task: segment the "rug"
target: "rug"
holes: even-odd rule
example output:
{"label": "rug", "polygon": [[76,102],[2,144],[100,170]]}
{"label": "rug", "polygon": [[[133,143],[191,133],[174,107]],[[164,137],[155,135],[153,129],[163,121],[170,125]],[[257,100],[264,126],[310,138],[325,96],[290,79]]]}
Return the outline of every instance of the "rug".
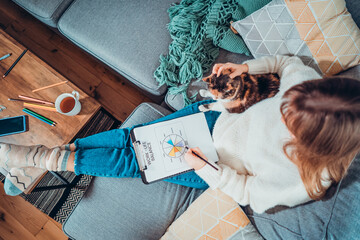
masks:
{"label": "rug", "polygon": [[[76,176],[74,173],[65,171],[59,174],[68,181],[72,185],[69,187],[56,189],[36,192],[37,188],[51,186],[62,185],[64,184],[51,174],[48,172],[38,184],[31,194],[20,194],[21,197],[58,222],[62,224],[66,219],[83,195],[91,182],[93,176],[83,175]],[[73,140],[91,135],[108,130],[117,128],[121,123],[103,109],[100,109],[98,113],[89,121]],[[5,177],[0,174],[0,180],[3,181]]]}

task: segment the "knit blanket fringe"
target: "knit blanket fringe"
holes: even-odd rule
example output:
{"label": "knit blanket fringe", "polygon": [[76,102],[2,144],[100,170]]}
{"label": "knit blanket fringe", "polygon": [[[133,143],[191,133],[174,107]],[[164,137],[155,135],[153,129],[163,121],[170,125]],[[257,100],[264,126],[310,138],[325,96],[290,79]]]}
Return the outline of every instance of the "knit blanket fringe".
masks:
{"label": "knit blanket fringe", "polygon": [[[172,41],[169,47],[169,53],[165,56],[160,56],[160,65],[154,73],[155,80],[161,85],[166,84],[170,94],[182,94],[185,102],[185,106],[190,104],[195,101],[196,95],[188,96],[187,91],[189,84],[194,80],[200,80],[205,72],[209,71],[211,66],[219,54],[219,47],[223,48],[229,51],[249,55],[250,53],[242,39],[229,30],[230,21],[236,21],[244,18],[247,14],[239,2],[241,0],[183,0],[178,4],[173,4],[168,10],[170,21],[168,28]],[[271,0],[245,0],[248,2],[268,2]],[[259,4],[261,6],[266,4]]]}

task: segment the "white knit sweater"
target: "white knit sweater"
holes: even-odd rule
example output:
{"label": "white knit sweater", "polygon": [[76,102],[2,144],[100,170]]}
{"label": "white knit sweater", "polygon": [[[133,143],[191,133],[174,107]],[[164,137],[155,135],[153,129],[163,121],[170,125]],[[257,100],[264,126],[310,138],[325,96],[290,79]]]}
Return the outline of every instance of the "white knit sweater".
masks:
{"label": "white knit sweater", "polygon": [[298,169],[285,155],[283,151],[283,145],[291,137],[285,125],[281,120],[280,106],[283,93],[292,86],[307,80],[317,79],[321,78],[315,70],[303,64],[299,57],[277,56],[273,57],[264,57],[259,59],[247,61],[250,74],[271,73],[277,73],[280,77],[280,92],[272,98],[264,100],[251,107],[243,113],[239,114],[222,113],[217,120],[213,132],[213,139],[219,158],[218,166],[221,170],[217,171],[208,165],[195,172],[213,189],[218,188],[230,196],[241,205],[249,205],[256,212],[261,213],[277,205],[293,206],[310,200],[300,176]]}

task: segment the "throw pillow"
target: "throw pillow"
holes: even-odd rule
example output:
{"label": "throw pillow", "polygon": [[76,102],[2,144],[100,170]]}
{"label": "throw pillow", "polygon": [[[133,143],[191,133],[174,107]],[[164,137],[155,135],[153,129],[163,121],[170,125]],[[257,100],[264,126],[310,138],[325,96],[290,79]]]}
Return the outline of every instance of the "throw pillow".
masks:
{"label": "throw pillow", "polygon": [[228,196],[219,190],[208,189],[197,198],[177,220],[170,225],[161,240],[174,240],[172,239],[183,240],[191,239],[198,240],[203,240],[207,239],[211,240],[220,239],[235,239],[244,240],[248,239],[255,240],[263,240],[261,236],[253,226],[246,215],[237,203]]}
{"label": "throw pillow", "polygon": [[344,0],[273,0],[272,2],[242,20],[232,23],[232,27],[241,35],[254,57],[256,58],[267,55],[274,55],[278,54],[289,55],[296,55],[302,58],[305,64],[312,66],[324,75],[332,75],[354,66],[360,63],[360,31],[358,27],[347,10]]}

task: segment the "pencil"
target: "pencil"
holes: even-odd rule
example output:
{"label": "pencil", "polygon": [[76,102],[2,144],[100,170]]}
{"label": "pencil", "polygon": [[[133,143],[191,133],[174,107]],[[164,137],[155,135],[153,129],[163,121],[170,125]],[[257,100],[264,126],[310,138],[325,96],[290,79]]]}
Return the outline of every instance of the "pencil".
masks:
{"label": "pencil", "polygon": [[33,111],[29,109],[25,108],[22,110],[27,113],[31,113],[36,116],[43,119],[43,120],[47,121],[52,124],[55,125],[56,125],[56,122],[53,121]]}
{"label": "pencil", "polygon": [[24,102],[31,103],[40,104],[44,105],[44,103],[36,102],[38,101],[33,101],[22,99],[20,99],[8,98],[9,101],[15,101]]}
{"label": "pencil", "polygon": [[61,82],[50,85],[40,88],[32,90],[32,92],[35,92],[46,89],[57,86],[67,83],[69,81],[64,81],[62,82]]}
{"label": "pencil", "polygon": [[3,76],[4,79],[11,71],[20,60],[28,50],[29,49],[25,49],[22,53],[11,66],[6,72]]}
{"label": "pencil", "polygon": [[[195,152],[191,150],[191,153],[197,157],[202,160],[206,163],[210,165],[210,166],[216,170],[218,170],[218,168],[213,165],[208,161],[203,158]],[[184,147],[188,150],[190,148],[187,146]]]}
{"label": "pencil", "polygon": [[11,56],[13,54],[10,53],[8,54],[7,54],[1,57],[0,60],[3,60]]}
{"label": "pencil", "polygon": [[19,98],[32,101],[41,103],[45,104],[54,105],[54,104],[55,103],[51,102],[48,101],[35,98],[21,95],[18,95]]}
{"label": "pencil", "polygon": [[30,103],[24,102],[24,107],[31,107],[41,109],[51,111],[55,111],[53,112],[57,111],[55,107],[47,106],[46,106],[43,104]]}
{"label": "pencil", "polygon": [[39,120],[52,126],[54,126],[56,125],[49,122],[48,121],[41,118],[32,113],[27,111],[23,109],[24,112],[33,117]]}

